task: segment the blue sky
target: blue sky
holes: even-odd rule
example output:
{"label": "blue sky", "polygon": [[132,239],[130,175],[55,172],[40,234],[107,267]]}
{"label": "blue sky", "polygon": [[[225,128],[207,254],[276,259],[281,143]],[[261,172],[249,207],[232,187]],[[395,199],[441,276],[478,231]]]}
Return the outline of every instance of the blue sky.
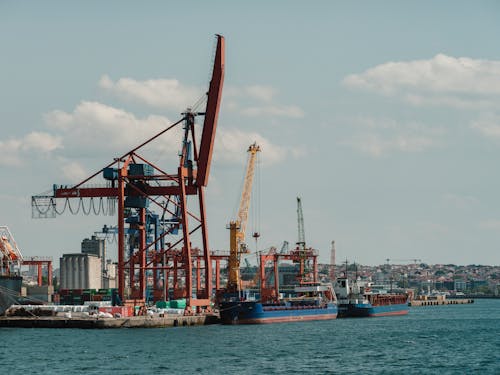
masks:
{"label": "blue sky", "polygon": [[[235,214],[248,144],[256,141],[262,146],[259,185],[260,218],[252,217],[248,229],[261,231],[260,249],[297,241],[296,196],[302,196],[307,244],[320,250],[320,261],[328,262],[331,239],[336,241],[338,262],[346,258],[364,264],[381,264],[387,259],[421,259],[427,263],[500,264],[499,175],[496,168],[500,153],[500,51],[498,47],[500,5],[496,1],[382,2],[287,1],[265,2],[146,2],[26,2],[4,1],[0,3],[0,118],[2,125],[0,172],[0,224],[9,226],[24,254],[59,257],[62,253],[78,251],[82,239],[116,221],[113,217],[64,215],[53,220],[31,220],[30,196],[49,190],[54,183],[70,184],[82,179],[176,119],[183,110],[197,101],[208,85],[215,32],[226,36],[226,76],[211,177],[207,192],[210,241],[212,249],[228,248],[226,224]],[[179,143],[175,138],[151,149],[151,157],[173,171]]]}

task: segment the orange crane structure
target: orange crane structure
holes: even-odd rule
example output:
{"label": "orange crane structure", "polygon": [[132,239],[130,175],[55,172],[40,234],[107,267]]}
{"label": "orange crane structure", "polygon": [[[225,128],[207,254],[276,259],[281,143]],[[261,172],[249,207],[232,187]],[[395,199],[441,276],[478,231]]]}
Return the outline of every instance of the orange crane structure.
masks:
{"label": "orange crane structure", "polygon": [[241,290],[240,268],[241,254],[246,254],[249,252],[245,241],[246,228],[247,224],[250,201],[252,190],[254,173],[257,154],[261,149],[255,142],[247,148],[248,157],[246,170],[237,218],[229,223],[230,237],[230,252],[228,266],[228,278],[227,291],[231,293],[235,293]]}
{"label": "orange crane structure", "polygon": [[[186,314],[194,310],[210,309],[212,289],[212,265],[209,247],[205,201],[205,189],[208,183],[225,72],[225,41],[223,36],[217,34],[215,54],[211,79],[206,97],[206,108],[204,112],[185,111],[181,119],[114,160],[88,178],[73,186],[54,186],[52,195],[38,195],[32,197],[32,215],[36,218],[54,217],[62,212],[57,209],[57,201],[64,201],[64,207],[70,206],[69,200],[79,200],[79,206],[84,207],[84,200],[90,203],[86,212],[102,213],[106,207],[102,200],[108,199],[108,213],[117,205],[118,281],[118,294],[122,301],[127,299],[146,300],[147,276],[153,274],[156,283],[162,271],[168,274],[162,285],[168,284],[168,277],[173,276],[175,297],[186,297]],[[145,147],[176,127],[183,123],[182,150],[179,155],[179,162],[174,171],[169,173],[166,168],[147,160],[141,153]],[[196,232],[201,235],[201,252],[204,264],[204,274],[197,279],[204,278],[204,285],[193,291],[193,262],[198,251],[192,248],[191,237]],[[204,119],[200,142],[195,136],[195,117],[203,115]],[[125,245],[126,223],[135,234],[135,241]],[[155,217],[161,229],[150,233],[150,223]],[[150,206],[162,211],[161,219],[153,215]],[[104,178],[104,184],[89,183],[100,176]],[[163,292],[157,283],[153,288],[157,297]],[[165,214],[171,215],[171,219],[164,219]],[[166,242],[172,236],[177,236],[174,240]]]}
{"label": "orange crane structure", "polygon": [[12,234],[7,226],[0,226],[0,275],[8,276],[14,273],[14,266],[18,268],[21,266],[23,259],[21,252],[16,243]]}

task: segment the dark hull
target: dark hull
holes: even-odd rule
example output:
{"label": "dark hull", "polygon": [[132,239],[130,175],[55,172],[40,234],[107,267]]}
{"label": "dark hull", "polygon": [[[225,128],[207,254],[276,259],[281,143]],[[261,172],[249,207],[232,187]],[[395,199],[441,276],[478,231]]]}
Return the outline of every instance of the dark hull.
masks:
{"label": "dark hull", "polygon": [[356,304],[343,304],[339,305],[339,317],[375,317],[386,316],[405,315],[409,313],[409,309],[407,304],[395,304],[378,306],[374,306],[369,303],[367,304]]}
{"label": "dark hull", "polygon": [[337,306],[333,304],[329,304],[326,306],[295,306],[273,305],[263,305],[262,303],[254,301],[236,301],[234,302],[224,302],[220,304],[220,316],[223,324],[259,324],[302,321],[325,320],[336,319],[338,311]]}
{"label": "dark hull", "polygon": [[6,309],[8,309],[11,305],[16,304],[20,296],[21,292],[22,280],[23,280],[21,276],[0,276],[0,315],[3,315]]}

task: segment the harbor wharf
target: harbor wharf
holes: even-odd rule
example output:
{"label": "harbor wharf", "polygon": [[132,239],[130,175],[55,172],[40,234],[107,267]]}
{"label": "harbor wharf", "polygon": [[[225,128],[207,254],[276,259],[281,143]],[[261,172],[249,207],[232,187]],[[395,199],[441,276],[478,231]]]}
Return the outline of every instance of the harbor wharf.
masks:
{"label": "harbor wharf", "polygon": [[195,315],[189,316],[175,315],[160,317],[139,316],[116,318],[108,318],[76,317],[72,318],[53,316],[27,317],[0,317],[0,327],[35,328],[72,328],[95,329],[126,328],[159,328],[215,324],[219,323],[219,317],[214,314],[208,314],[206,315]]}
{"label": "harbor wharf", "polygon": [[409,306],[415,307],[422,306],[429,306],[446,305],[465,304],[469,304],[474,303],[474,299],[429,299],[425,300],[413,300],[409,302]]}

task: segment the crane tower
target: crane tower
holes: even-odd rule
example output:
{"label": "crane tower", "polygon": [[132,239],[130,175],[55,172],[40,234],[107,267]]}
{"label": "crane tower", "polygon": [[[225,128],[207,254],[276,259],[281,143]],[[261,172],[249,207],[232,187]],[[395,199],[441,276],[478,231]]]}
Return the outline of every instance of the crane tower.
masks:
{"label": "crane tower", "polygon": [[301,198],[297,196],[297,209],[298,231],[298,240],[296,244],[297,244],[300,250],[304,250],[305,248],[305,238],[304,221],[302,209]]}
{"label": "crane tower", "polygon": [[[145,300],[148,280],[151,275],[156,281],[160,271],[172,272],[174,281],[174,296],[185,297],[187,301],[186,313],[192,313],[192,307],[210,309],[212,289],[211,255],[208,245],[208,236],[205,206],[205,190],[208,182],[224,78],[225,64],[225,42],[223,36],[217,34],[211,81],[205,97],[206,105],[204,113],[188,109],[179,120],[128,152],[118,157],[91,176],[77,184],[70,186],[54,185],[52,195],[37,195],[32,197],[32,217],[37,218],[52,218],[61,213],[68,207],[73,214],[81,208],[85,215],[92,211],[96,214],[117,214],[118,260],[118,292],[121,299]],[[170,173],[165,172],[167,168],[147,160],[143,153],[145,147],[173,129],[183,123],[182,150],[179,154],[179,162]],[[193,256],[191,237],[195,231],[201,236],[204,265],[204,288],[193,291]],[[148,235],[154,215],[152,208],[172,216],[170,220],[161,220],[162,231],[156,231],[152,237]],[[204,116],[203,126],[200,137],[195,137],[195,120],[196,116]],[[135,238],[127,250],[125,224],[135,232]],[[78,200],[78,208],[72,210],[69,200]],[[64,207],[58,209],[57,201],[63,201]],[[158,288],[159,282],[153,286]],[[102,181],[96,181],[100,176]]]}
{"label": "crane tower", "polygon": [[230,251],[228,267],[229,271],[228,283],[227,288],[228,292],[236,292],[241,290],[240,267],[241,254],[248,253],[247,246],[245,242],[245,236],[250,202],[252,190],[255,165],[257,154],[260,150],[260,146],[254,143],[247,150],[248,156],[246,170],[237,218],[229,223],[230,237]]}

